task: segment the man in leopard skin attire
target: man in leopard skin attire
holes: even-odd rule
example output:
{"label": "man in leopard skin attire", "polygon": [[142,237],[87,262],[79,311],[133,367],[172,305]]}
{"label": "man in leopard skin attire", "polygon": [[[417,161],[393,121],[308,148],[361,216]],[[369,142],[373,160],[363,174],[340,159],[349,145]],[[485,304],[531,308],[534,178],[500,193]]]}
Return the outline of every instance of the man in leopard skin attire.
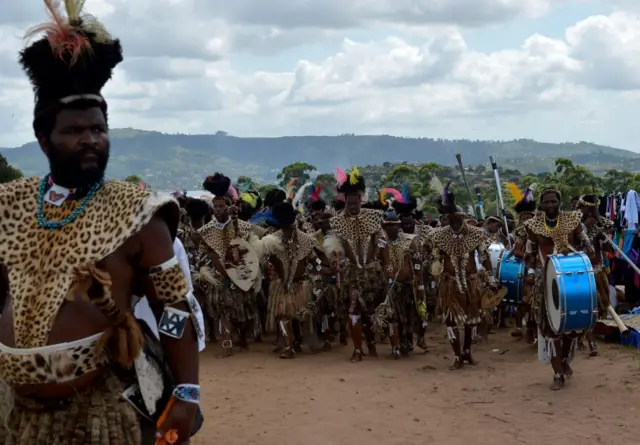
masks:
{"label": "man in leopard skin attire", "polygon": [[550,188],[542,191],[540,195],[540,211],[524,223],[527,233],[527,251],[525,257],[528,267],[528,274],[535,276],[535,289],[531,302],[538,328],[538,347],[540,360],[545,364],[550,363],[554,372],[554,378],[551,390],[559,390],[564,386],[565,380],[573,375],[573,370],[570,365],[577,343],[577,335],[563,334],[557,334],[551,329],[548,319],[545,301],[545,284],[544,268],[548,255],[565,254],[583,250],[588,254],[593,254],[593,246],[582,224],[582,214],[578,211],[560,211],[561,195],[557,189]]}
{"label": "man in leopard skin attire", "polygon": [[[104,181],[110,150],[106,102],[101,92],[115,68],[123,60],[121,44],[96,19],[82,11],[84,1],[45,2],[51,22],[34,28],[30,45],[20,53],[20,62],[35,90],[33,129],[39,146],[48,159],[50,173],[43,178],[24,178],[0,186],[0,264],[6,265],[10,291],[0,323],[0,442],[4,445],[84,445],[106,443],[113,445],[152,445],[172,430],[182,443],[188,442],[199,405],[198,367],[198,345],[193,315],[187,301],[188,285],[173,248],[179,219],[179,205],[171,196],[122,181]],[[135,295],[145,295],[160,320],[157,339],[134,318]],[[166,359],[160,359],[152,350],[161,351]]]}
{"label": "man in leopard skin attire", "polygon": [[363,352],[362,345],[364,333],[370,356],[377,357],[375,338],[372,322],[376,307],[381,303],[383,296],[384,282],[378,254],[379,250],[378,242],[382,234],[382,211],[362,208],[363,198],[366,189],[365,180],[355,166],[350,172],[338,171],[337,178],[337,191],[344,196],[345,207],[338,215],[331,219],[331,228],[344,243],[347,260],[343,270],[341,294],[348,306],[351,334],[354,347],[351,362],[362,362]]}

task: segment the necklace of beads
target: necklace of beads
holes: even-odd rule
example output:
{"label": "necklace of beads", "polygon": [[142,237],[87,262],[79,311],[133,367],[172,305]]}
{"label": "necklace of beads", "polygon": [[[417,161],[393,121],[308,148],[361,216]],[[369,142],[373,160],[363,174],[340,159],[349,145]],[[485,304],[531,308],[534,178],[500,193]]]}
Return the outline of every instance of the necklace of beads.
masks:
{"label": "necklace of beads", "polygon": [[56,229],[61,228],[75,221],[84,211],[87,205],[96,194],[100,190],[104,184],[104,179],[102,179],[93,185],[78,207],[68,216],[59,221],[47,221],[44,212],[44,198],[46,193],[46,189],[51,175],[49,174],[42,179],[39,187],[37,219],[39,226],[52,231]]}
{"label": "necklace of beads", "polygon": [[[547,231],[551,232],[555,231],[558,227],[560,222],[560,215],[555,219],[548,219],[545,215],[544,220],[544,225]],[[548,226],[550,222],[553,227]]]}

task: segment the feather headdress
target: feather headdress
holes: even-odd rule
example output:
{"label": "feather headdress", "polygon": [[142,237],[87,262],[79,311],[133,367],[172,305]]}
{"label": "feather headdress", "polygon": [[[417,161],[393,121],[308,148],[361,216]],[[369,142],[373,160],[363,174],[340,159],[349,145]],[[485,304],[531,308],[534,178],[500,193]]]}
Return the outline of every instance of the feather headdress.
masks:
{"label": "feather headdress", "polygon": [[310,188],[309,195],[309,199],[313,202],[318,201],[323,188],[323,184],[315,185],[312,184]]}
{"label": "feather headdress", "polygon": [[396,189],[387,187],[380,190],[379,199],[382,205],[386,207],[389,203],[385,200],[387,195],[391,195],[395,201],[403,202],[404,199],[402,193]]}
{"label": "feather headdress", "polygon": [[258,208],[259,200],[260,202],[260,196],[257,194],[246,191],[240,194],[240,199],[244,202],[248,204],[251,208]]}
{"label": "feather headdress", "polygon": [[299,209],[302,202],[302,199],[306,190],[313,185],[311,182],[307,182],[298,189],[292,200],[292,204],[295,209]]}
{"label": "feather headdress", "polygon": [[453,181],[449,180],[443,190],[441,195],[438,200],[438,204],[439,210],[441,214],[449,214],[459,212],[455,202],[455,197],[451,189],[452,182]]}
{"label": "feather headdress", "polygon": [[101,90],[111,77],[113,69],[123,60],[122,49],[119,40],[112,38],[101,23],[83,11],[86,0],[64,0],[64,6],[61,0],[44,0],[45,6],[50,17],[50,21],[37,26],[28,31],[26,36],[29,40],[44,33],[42,38],[34,42],[20,53],[20,62],[33,87],[36,98],[35,113],[36,119],[46,112],[54,112],[65,106],[81,101],[104,105]]}
{"label": "feather headdress", "polygon": [[339,187],[343,186],[346,182],[348,178],[347,174],[346,173],[342,168],[338,167],[337,167],[335,176],[336,180],[337,187]]}
{"label": "feather headdress", "polygon": [[349,173],[344,172],[342,169],[338,168],[336,175],[338,193],[347,194],[364,194],[366,187],[365,180],[357,167],[353,167]]}
{"label": "feather headdress", "polygon": [[522,195],[520,200],[516,201],[514,208],[517,214],[524,213],[528,213],[535,212],[537,206],[535,198],[534,193],[537,188],[537,184],[533,183],[528,187]]}
{"label": "feather headdress", "polygon": [[276,226],[276,221],[273,217],[271,208],[264,211],[256,213],[249,221],[253,224],[258,225],[265,223],[272,226]]}
{"label": "feather headdress", "polygon": [[402,188],[401,199],[393,202],[392,205],[398,216],[407,216],[413,214],[417,207],[417,201],[411,196],[410,191],[410,184],[404,184]]}
{"label": "feather headdress", "polygon": [[514,182],[509,182],[505,186],[511,195],[515,203],[517,203],[521,201],[525,196]]}
{"label": "feather headdress", "polygon": [[298,179],[297,177],[295,178],[291,178],[286,187],[286,191],[287,199],[292,200],[294,196],[294,192],[293,191],[295,187],[295,184]]}
{"label": "feather headdress", "polygon": [[430,183],[430,187],[437,195],[442,196],[444,192],[444,187],[442,183],[438,177],[434,175],[431,178]]}

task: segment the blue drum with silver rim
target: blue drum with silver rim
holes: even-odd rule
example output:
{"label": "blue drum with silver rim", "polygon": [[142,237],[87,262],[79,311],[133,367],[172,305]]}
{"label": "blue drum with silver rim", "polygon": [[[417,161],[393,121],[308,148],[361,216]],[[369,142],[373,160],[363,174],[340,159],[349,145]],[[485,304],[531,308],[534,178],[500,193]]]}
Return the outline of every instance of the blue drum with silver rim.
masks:
{"label": "blue drum with silver rim", "polygon": [[589,257],[582,253],[565,255],[549,255],[545,264],[544,277],[545,303],[548,321],[553,332],[557,334],[586,331],[594,329],[598,316],[597,291],[594,271]]}
{"label": "blue drum with silver rim", "polygon": [[497,278],[501,286],[507,288],[507,294],[503,300],[507,304],[512,305],[516,305],[522,302],[524,294],[524,285],[525,263],[519,258],[514,256],[512,251],[503,251],[498,261],[497,274]]}

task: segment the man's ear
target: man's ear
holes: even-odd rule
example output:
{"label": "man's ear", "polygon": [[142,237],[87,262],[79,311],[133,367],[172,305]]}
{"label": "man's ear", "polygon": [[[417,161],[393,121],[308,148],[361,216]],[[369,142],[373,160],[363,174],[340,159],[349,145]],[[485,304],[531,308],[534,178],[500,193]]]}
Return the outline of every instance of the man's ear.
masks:
{"label": "man's ear", "polygon": [[40,133],[36,133],[36,137],[40,147],[43,152],[47,157],[49,156],[50,148],[49,142],[47,138],[42,134]]}

